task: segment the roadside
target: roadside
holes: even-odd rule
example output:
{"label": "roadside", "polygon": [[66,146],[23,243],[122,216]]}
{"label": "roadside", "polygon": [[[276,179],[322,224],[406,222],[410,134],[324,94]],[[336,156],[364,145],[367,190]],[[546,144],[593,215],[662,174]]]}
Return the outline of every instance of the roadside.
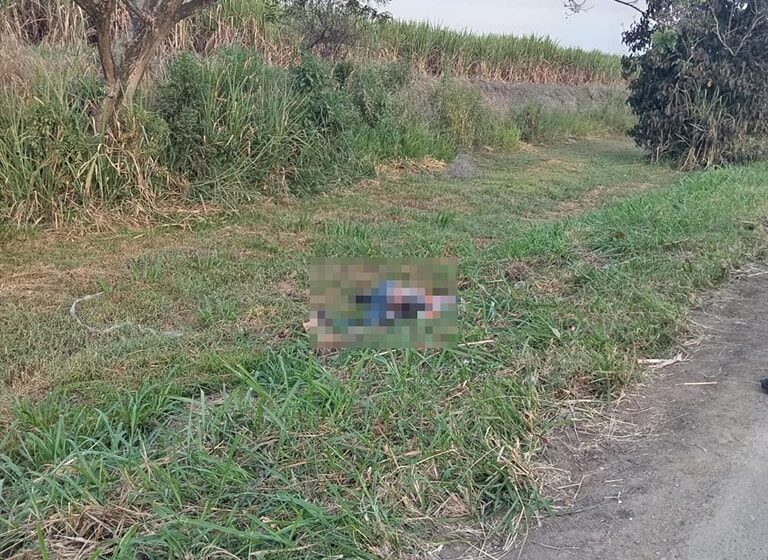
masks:
{"label": "roadside", "polygon": [[759,381],[768,371],[768,271],[751,269],[715,297],[713,302],[694,317],[703,336],[687,347],[691,358],[651,373],[647,384],[620,404],[609,422],[610,436],[581,433],[578,425],[553,443],[550,454],[555,466],[570,473],[570,480],[563,483],[563,497],[553,518],[545,519],[540,529],[530,531],[521,547],[503,555],[464,551],[463,558],[610,560],[618,558],[625,560],[764,560],[768,552],[768,532],[764,529],[768,510],[768,487],[765,477],[768,458],[768,397],[760,391]]}

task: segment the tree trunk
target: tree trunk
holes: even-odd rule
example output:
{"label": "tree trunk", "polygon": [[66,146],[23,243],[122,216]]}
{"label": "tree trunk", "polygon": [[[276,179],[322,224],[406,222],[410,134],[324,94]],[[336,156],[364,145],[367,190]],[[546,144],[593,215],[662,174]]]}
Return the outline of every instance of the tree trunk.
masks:
{"label": "tree trunk", "polygon": [[159,7],[156,11],[151,25],[144,25],[134,37],[126,49],[122,64],[118,74],[121,92],[120,97],[120,106],[116,107],[117,112],[124,106],[130,106],[140,83],[152,58],[159,47],[169,34],[177,22],[177,16],[184,0],[170,0]]}
{"label": "tree trunk", "polygon": [[[102,136],[117,123],[117,118],[121,109],[132,104],[136,92],[150,62],[159,47],[169,34],[178,21],[186,18],[215,3],[215,0],[145,0],[139,4],[131,0],[74,0],[92,20],[96,33],[98,50],[105,82],[105,96],[95,114],[94,123],[95,131]],[[113,27],[118,1],[128,9],[134,23],[134,34],[126,47],[121,64],[116,64],[113,53],[114,33]]]}
{"label": "tree trunk", "polygon": [[112,25],[115,6],[115,2],[112,0],[104,4],[102,17],[96,19],[95,28],[96,26],[97,47],[105,82],[105,96],[95,115],[95,127],[98,134],[103,135],[111,124],[119,96],[120,86],[117,68],[112,50],[113,37],[112,32]]}

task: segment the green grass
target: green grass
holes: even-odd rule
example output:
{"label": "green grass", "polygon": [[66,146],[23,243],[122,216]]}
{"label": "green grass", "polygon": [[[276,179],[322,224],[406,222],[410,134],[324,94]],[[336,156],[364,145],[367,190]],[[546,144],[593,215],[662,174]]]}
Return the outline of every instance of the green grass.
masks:
{"label": "green grass", "polygon": [[[135,558],[137,553],[166,558],[263,555],[269,558],[383,557],[422,549],[428,543],[477,535],[478,529],[509,531],[546,505],[536,464],[545,434],[569,420],[564,405],[570,399],[605,399],[638,377],[637,357],[657,357],[681,338],[687,310],[739,265],[764,254],[767,165],[684,175],[645,163],[640,153],[623,141],[582,141],[571,145],[481,157],[472,179],[449,179],[434,174],[366,183],[313,199],[273,201],[236,215],[213,214],[172,227],[76,237],[45,233],[15,234],[4,244],[0,276],[14,281],[0,284],[0,379],[6,390],[0,446],[0,556],[61,557],[81,549],[83,557]],[[312,255],[456,255],[460,262],[460,321],[463,342],[493,341],[441,351],[400,351],[383,355],[357,349],[334,354],[312,352],[300,326],[307,312],[306,259]],[[75,297],[102,290],[105,297],[83,304],[80,312],[90,324],[104,325],[123,320],[185,332],[181,339],[166,339],[128,330],[108,336],[87,335],[66,313]]]}

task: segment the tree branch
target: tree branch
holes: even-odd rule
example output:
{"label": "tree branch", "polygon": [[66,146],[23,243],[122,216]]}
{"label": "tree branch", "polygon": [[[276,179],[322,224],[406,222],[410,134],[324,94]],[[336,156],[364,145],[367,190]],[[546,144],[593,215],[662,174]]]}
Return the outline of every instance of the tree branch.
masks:
{"label": "tree branch", "polygon": [[615,2],[631,8],[632,9],[633,9],[642,15],[645,15],[645,11],[640,8],[636,5],[637,1],[638,0],[612,0]]}
{"label": "tree branch", "polygon": [[[588,0],[564,0],[565,7],[575,13],[582,12],[588,10],[586,6]],[[646,13],[644,10],[637,6],[638,0],[611,0],[614,2],[628,7],[636,11],[642,15]]]}
{"label": "tree branch", "polygon": [[155,18],[149,13],[145,11],[140,8],[131,0],[121,0],[124,5],[125,5],[129,12],[140,20],[146,25],[151,26],[155,23]]}
{"label": "tree branch", "polygon": [[177,22],[189,17],[202,10],[211,6],[217,2],[217,0],[187,0],[181,7],[176,18]]}

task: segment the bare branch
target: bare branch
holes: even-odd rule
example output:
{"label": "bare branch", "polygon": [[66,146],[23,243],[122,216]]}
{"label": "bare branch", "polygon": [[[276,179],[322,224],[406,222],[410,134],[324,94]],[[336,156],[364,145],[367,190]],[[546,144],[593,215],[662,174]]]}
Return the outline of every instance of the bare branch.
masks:
{"label": "bare branch", "polygon": [[215,4],[218,0],[189,0],[180,7],[176,20],[180,21],[189,17],[200,11],[209,7]]}
{"label": "bare branch", "polygon": [[715,26],[715,34],[718,40],[727,51],[733,56],[737,56],[747,42],[751,38],[757,27],[765,21],[766,17],[764,14],[758,15],[753,19],[749,29],[741,33],[741,40],[738,46],[735,50],[729,45],[729,40],[731,33],[731,22],[733,13],[729,19],[729,28],[725,35],[721,32],[719,20],[713,8],[711,6],[709,11],[713,18]]}
{"label": "bare branch", "polygon": [[155,22],[155,18],[149,13],[145,11],[140,8],[131,0],[121,0],[131,14],[140,20],[146,25],[152,26]]}
{"label": "bare branch", "polygon": [[729,45],[728,46],[727,38],[723,36],[720,29],[719,20],[714,10],[714,8],[710,7],[710,13],[712,14],[715,25],[715,34],[720,42],[727,51],[733,56],[735,56],[735,53]]}
{"label": "bare branch", "polygon": [[[587,7],[588,0],[564,0],[565,7],[575,13],[583,12],[591,9],[591,6]],[[645,15],[645,11],[637,5],[639,0],[611,0],[614,2],[628,7],[636,11],[642,15]]]}

